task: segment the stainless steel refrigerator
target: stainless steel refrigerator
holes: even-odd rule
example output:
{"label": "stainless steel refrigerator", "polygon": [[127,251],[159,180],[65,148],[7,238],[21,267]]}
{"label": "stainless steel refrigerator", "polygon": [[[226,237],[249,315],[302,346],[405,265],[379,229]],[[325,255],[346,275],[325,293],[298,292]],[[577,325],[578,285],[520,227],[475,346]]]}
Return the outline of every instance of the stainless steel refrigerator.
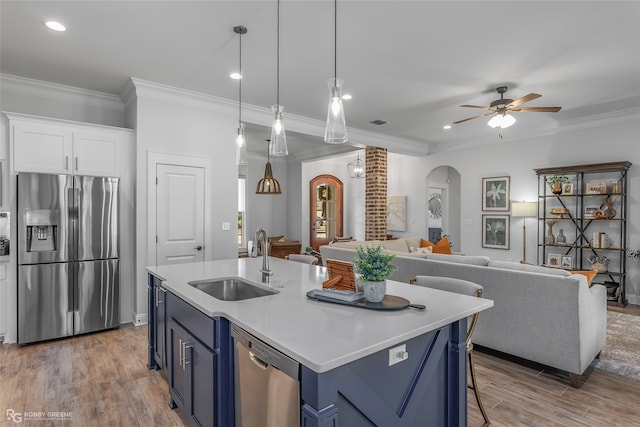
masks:
{"label": "stainless steel refrigerator", "polygon": [[18,177],[18,342],[22,344],[63,337],[117,327],[120,322],[119,293],[118,178],[20,173]]}

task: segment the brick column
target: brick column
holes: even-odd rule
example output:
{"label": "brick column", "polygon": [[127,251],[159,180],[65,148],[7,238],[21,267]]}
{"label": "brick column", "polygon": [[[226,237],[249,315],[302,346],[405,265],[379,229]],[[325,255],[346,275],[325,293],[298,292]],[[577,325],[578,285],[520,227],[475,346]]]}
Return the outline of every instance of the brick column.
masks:
{"label": "brick column", "polygon": [[387,149],[376,147],[366,147],[365,156],[366,163],[365,218],[365,240],[385,240],[387,227]]}

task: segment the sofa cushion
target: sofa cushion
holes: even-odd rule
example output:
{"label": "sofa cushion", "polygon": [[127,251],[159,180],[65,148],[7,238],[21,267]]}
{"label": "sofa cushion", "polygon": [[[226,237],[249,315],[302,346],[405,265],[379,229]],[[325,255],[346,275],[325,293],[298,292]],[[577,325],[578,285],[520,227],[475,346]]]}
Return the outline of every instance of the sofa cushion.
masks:
{"label": "sofa cushion", "polygon": [[575,271],[569,271],[571,272],[569,273],[582,275],[586,277],[588,285],[591,286],[592,281],[598,273],[598,271],[596,270],[577,270]]}
{"label": "sofa cushion", "polygon": [[426,254],[426,258],[429,260],[443,261],[448,262],[465,264],[481,266],[487,266],[490,261],[488,257],[484,256],[475,256],[453,255],[440,254],[436,253]]}
{"label": "sofa cushion", "polygon": [[557,268],[552,268],[541,266],[536,265],[505,261],[495,261],[491,260],[488,265],[490,267],[498,268],[521,271],[536,273],[555,275],[565,277],[571,276],[571,273],[565,270]]}
{"label": "sofa cushion", "polygon": [[386,249],[391,251],[400,252],[405,252],[405,253],[409,252],[409,249],[405,240],[399,239],[397,240],[388,240],[382,241],[382,246]]}
{"label": "sofa cushion", "polygon": [[399,240],[405,240],[407,247],[420,247],[420,244],[422,239],[419,237],[405,237],[407,238],[402,238]]}

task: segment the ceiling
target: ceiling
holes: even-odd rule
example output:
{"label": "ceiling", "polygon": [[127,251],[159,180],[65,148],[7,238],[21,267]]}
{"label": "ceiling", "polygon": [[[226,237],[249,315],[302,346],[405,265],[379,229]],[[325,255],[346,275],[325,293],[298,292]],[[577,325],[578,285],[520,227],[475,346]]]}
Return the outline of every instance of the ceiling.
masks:
{"label": "ceiling", "polygon": [[[366,146],[366,133],[375,133],[403,143],[394,151],[421,154],[475,144],[495,143],[553,132],[565,125],[617,114],[637,113],[640,106],[640,1],[389,1],[339,0],[338,5],[337,72],[352,100],[345,101],[346,118],[354,136],[343,149],[325,145],[324,152]],[[238,66],[238,37],[232,30],[236,24],[249,28],[243,39],[243,102],[267,109],[276,101],[276,1],[0,1],[0,72],[118,95],[132,77],[237,101],[238,83],[228,77]],[[287,113],[324,122],[328,100],[327,80],[333,76],[333,1],[281,1],[280,10],[280,101]],[[442,126],[483,112],[459,104],[487,105],[496,98],[495,87],[508,85],[507,97],[514,99],[532,92],[544,95],[526,106],[562,106],[559,113],[515,113],[518,122],[498,137],[498,130],[486,126],[487,118],[472,120],[444,130]],[[289,135],[290,151],[307,150],[322,139]],[[69,28],[65,33],[55,33],[43,26],[43,20],[58,19]],[[260,143],[249,142],[249,150],[265,152],[262,136]],[[252,126],[252,133],[268,137],[268,129]],[[369,122],[378,118],[390,123],[379,127]]]}

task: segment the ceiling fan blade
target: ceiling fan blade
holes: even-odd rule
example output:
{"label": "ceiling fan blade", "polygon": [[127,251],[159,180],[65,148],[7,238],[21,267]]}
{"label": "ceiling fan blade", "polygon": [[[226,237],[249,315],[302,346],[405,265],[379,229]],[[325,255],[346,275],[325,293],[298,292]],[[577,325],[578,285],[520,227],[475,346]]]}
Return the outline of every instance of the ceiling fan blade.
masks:
{"label": "ceiling fan blade", "polygon": [[561,107],[523,107],[519,108],[515,108],[510,111],[523,112],[556,112],[560,111]]}
{"label": "ceiling fan blade", "polygon": [[460,107],[476,108],[483,109],[489,109],[492,107],[486,106],[468,105],[460,105]]}
{"label": "ceiling fan blade", "polygon": [[491,115],[496,113],[494,112],[490,112],[486,113],[478,115],[461,120],[452,123],[454,124],[458,124],[470,120],[486,116]]}
{"label": "ceiling fan blade", "polygon": [[533,93],[531,93],[527,95],[517,99],[513,101],[505,107],[508,109],[511,109],[518,106],[537,98],[541,97],[542,95],[537,94]]}

